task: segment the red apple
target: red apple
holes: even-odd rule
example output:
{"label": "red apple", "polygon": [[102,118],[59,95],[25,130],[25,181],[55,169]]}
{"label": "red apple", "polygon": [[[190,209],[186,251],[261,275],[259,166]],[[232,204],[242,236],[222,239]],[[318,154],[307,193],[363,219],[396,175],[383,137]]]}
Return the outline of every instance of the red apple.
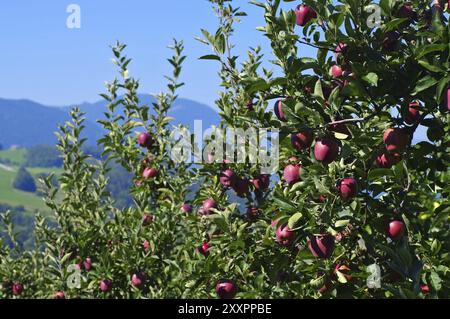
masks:
{"label": "red apple", "polygon": [[406,230],[405,224],[401,221],[398,220],[394,220],[389,223],[387,231],[388,235],[392,240],[397,241],[402,238]]}
{"label": "red apple", "polygon": [[343,264],[337,264],[333,272],[336,276],[338,271],[340,273],[345,277],[345,278],[347,281],[351,281],[353,278],[350,274],[349,276],[350,269],[347,265]]}
{"label": "red apple", "polygon": [[347,44],[343,43],[339,43],[335,49],[334,51],[335,55],[335,58],[337,61],[340,56],[342,52],[344,55],[347,50]]}
{"label": "red apple", "polygon": [[249,219],[253,219],[257,218],[260,212],[259,208],[254,206],[252,206],[247,208],[247,216]]}
{"label": "red apple", "polygon": [[148,251],[150,248],[150,244],[148,240],[144,240],[143,243],[143,247],[146,252],[148,252]]}
{"label": "red apple", "polygon": [[321,258],[328,258],[332,255],[334,248],[334,239],[335,239],[332,235],[328,234],[323,234],[321,235],[312,237],[312,239],[308,241],[308,246],[314,257]]}
{"label": "red apple", "polygon": [[429,286],[424,284],[421,285],[421,290],[423,294],[428,294],[430,291]]}
{"label": "red apple", "polygon": [[336,65],[333,65],[330,70],[330,76],[331,74],[333,78],[340,78],[343,74],[343,70],[340,66]]}
{"label": "red apple", "polygon": [[[445,96],[445,103],[448,111],[449,110],[450,112],[450,88],[447,88]],[[450,8],[450,5],[449,6]]]}
{"label": "red apple", "polygon": [[293,243],[292,242],[295,236],[295,233],[286,225],[284,225],[277,228],[276,233],[276,240],[280,245],[284,246],[288,246]]}
{"label": "red apple", "polygon": [[139,146],[149,148],[152,146],[153,142],[152,138],[150,134],[146,132],[142,132],[144,133],[140,133],[137,138],[137,143],[138,141]]}
{"label": "red apple", "polygon": [[376,158],[376,163],[378,167],[383,168],[391,168],[392,166],[397,164],[401,159],[401,155],[398,153],[389,153],[385,151],[381,151]]}
{"label": "red apple", "polygon": [[22,294],[22,293],[24,289],[23,285],[20,283],[16,282],[12,284],[12,294],[14,295],[18,295]]}
{"label": "red apple", "polygon": [[400,38],[400,33],[397,31],[390,31],[386,33],[383,40],[383,49],[387,51],[392,51],[395,49],[398,42]]}
{"label": "red apple", "polygon": [[142,272],[138,272],[138,273],[133,274],[131,280],[131,284],[135,287],[139,287],[144,284],[146,275]]}
{"label": "red apple", "polygon": [[146,179],[150,178],[154,178],[157,175],[158,171],[156,168],[145,168],[142,173],[142,177]]}
{"label": "red apple", "polygon": [[237,292],[237,288],[234,282],[230,280],[226,279],[221,279],[217,284],[215,289],[217,294],[220,299],[233,299]]}
{"label": "red apple", "polygon": [[91,267],[92,267],[92,263],[91,258],[87,257],[84,261],[83,263],[84,267],[84,268],[86,271],[90,271]]}
{"label": "red apple", "polygon": [[346,201],[356,196],[356,195],[358,191],[358,186],[356,180],[353,178],[344,178],[339,182],[338,189],[343,200]]}
{"label": "red apple", "polygon": [[323,163],[324,164],[328,164],[332,162],[337,158],[339,151],[339,146],[337,142],[333,139],[329,138],[325,138],[321,139],[318,139],[315,144],[314,149],[314,155],[316,160]]}
{"label": "red apple", "polygon": [[398,12],[398,16],[401,18],[406,18],[411,19],[409,20],[415,19],[416,15],[415,11],[413,9],[412,4],[408,2],[408,3],[403,4],[400,8]]}
{"label": "red apple", "polygon": [[291,165],[287,165],[284,170],[284,178],[287,183],[292,184],[300,180],[301,166],[299,165],[295,165],[289,164]]}
{"label": "red apple", "polygon": [[149,213],[144,213],[142,221],[142,224],[145,226],[149,225],[153,220],[154,219],[153,215],[152,215]]}
{"label": "red apple", "polygon": [[57,291],[54,295],[54,299],[65,299],[65,293],[62,291]]}
{"label": "red apple", "polygon": [[405,112],[404,117],[405,123],[409,124],[410,125],[417,123],[417,122],[420,118],[420,114],[419,110],[420,104],[417,102],[411,102]]}
{"label": "red apple", "polygon": [[108,279],[105,279],[101,281],[99,287],[100,285],[100,290],[103,292],[107,292],[111,290],[112,286],[112,281]]}
{"label": "red apple", "polygon": [[190,204],[186,203],[185,202],[182,206],[182,208],[181,208],[184,213],[190,213],[192,212],[192,208]]}
{"label": "red apple", "polygon": [[311,146],[313,139],[313,132],[307,129],[300,132],[291,135],[291,143],[293,147],[299,151],[305,150],[309,148]]}
{"label": "red apple", "polygon": [[397,128],[388,128],[384,133],[383,138],[386,148],[389,152],[401,152],[405,150],[409,141],[408,135],[407,135],[403,129]]}
{"label": "red apple", "polygon": [[217,203],[213,200],[215,199],[210,198],[203,201],[201,213],[204,215],[208,215],[211,213],[211,209],[213,208],[217,208]]}
{"label": "red apple", "polygon": [[270,176],[267,174],[262,174],[252,179],[251,181],[255,188],[256,189],[260,191],[265,191],[269,188],[270,182]]}
{"label": "red apple", "polygon": [[225,169],[227,170],[222,171],[219,177],[220,182],[223,186],[228,187],[232,187],[236,183],[237,177],[233,171],[229,169]]}
{"label": "red apple", "polygon": [[245,178],[237,178],[235,183],[232,188],[234,188],[233,189],[239,197],[243,197],[247,195],[249,193],[250,183],[249,179]]}
{"label": "red apple", "polygon": [[197,248],[198,252],[205,256],[207,256],[209,252],[208,251],[210,247],[209,244],[210,243],[204,242],[203,241],[202,245],[201,245]]}
{"label": "red apple", "polygon": [[317,14],[312,8],[307,5],[301,4],[296,7],[295,11],[296,17],[296,21],[297,25],[301,26],[305,26],[310,20],[317,18]]}
{"label": "red apple", "polygon": [[279,100],[275,103],[274,108],[274,112],[277,117],[280,121],[286,121],[285,115],[282,109],[283,100]]}

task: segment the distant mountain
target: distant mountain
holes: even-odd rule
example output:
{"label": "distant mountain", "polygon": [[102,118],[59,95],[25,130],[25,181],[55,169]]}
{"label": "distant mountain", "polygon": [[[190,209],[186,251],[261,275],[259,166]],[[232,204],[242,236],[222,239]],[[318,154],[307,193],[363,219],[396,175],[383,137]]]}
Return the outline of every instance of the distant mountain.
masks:
{"label": "distant mountain", "polygon": [[[208,106],[189,99],[179,98],[175,102],[169,112],[168,116],[175,118],[170,124],[176,125],[180,124],[189,125],[190,128],[193,128],[194,120],[202,120],[203,129],[210,127],[212,125],[218,125],[220,122],[220,118],[217,112]],[[103,100],[93,103],[84,103],[79,106],[82,111],[86,113],[86,117],[91,121],[94,122],[100,119],[104,119],[104,113],[106,110],[107,102]],[[151,95],[139,94],[140,104],[145,104],[149,106],[152,114],[153,114],[152,103],[156,101]]]}
{"label": "distant mountain", "polygon": [[[74,106],[53,107],[47,106],[28,100],[13,100],[0,98],[0,143],[3,147],[8,148],[13,145],[17,145],[27,147],[39,144],[56,144],[55,132],[57,131],[58,124],[62,124],[69,119],[69,110]],[[175,103],[168,115],[174,118],[171,124],[175,125],[180,124],[189,125],[192,129],[194,120],[203,120],[203,129],[220,122],[219,114],[206,105],[187,99],[180,98]],[[107,102],[103,101],[99,101],[94,103],[83,103],[79,106],[82,111],[86,113],[86,128],[84,133],[84,137],[88,138],[88,144],[95,144],[95,142],[102,134],[102,128],[97,122],[98,118],[103,120]],[[154,99],[149,95],[139,95],[141,102],[150,106]]]}
{"label": "distant mountain", "polygon": [[[13,145],[17,145],[27,147],[39,144],[55,144],[57,140],[55,135],[58,125],[63,123],[69,120],[69,114],[64,109],[46,106],[32,101],[24,99],[20,100],[0,99],[0,144],[7,148]],[[101,135],[101,130],[96,124],[87,121],[84,136],[91,140],[97,140]]]}

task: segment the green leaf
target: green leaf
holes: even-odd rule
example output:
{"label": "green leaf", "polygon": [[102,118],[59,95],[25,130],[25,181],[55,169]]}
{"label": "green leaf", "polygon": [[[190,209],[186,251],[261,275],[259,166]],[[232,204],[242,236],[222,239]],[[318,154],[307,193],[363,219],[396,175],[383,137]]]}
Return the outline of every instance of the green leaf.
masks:
{"label": "green leaf", "polygon": [[383,168],[376,168],[369,171],[368,178],[370,180],[375,179],[379,177],[383,177],[388,176],[394,177],[394,173],[391,169]]}
{"label": "green leaf", "polygon": [[431,285],[432,285],[434,289],[438,291],[441,290],[442,287],[441,282],[442,284],[442,279],[440,277],[436,272],[432,272],[430,276]]}
{"label": "green leaf", "polygon": [[216,55],[211,54],[209,55],[205,55],[199,58],[201,60],[214,60],[221,61],[220,57]]}
{"label": "green leaf", "polygon": [[340,271],[336,271],[337,278],[339,282],[344,284],[347,283],[347,280],[345,276]]}
{"label": "green leaf", "polygon": [[344,220],[340,220],[335,222],[335,227],[338,228],[343,227],[349,224],[350,220],[348,219]]}
{"label": "green leaf", "polygon": [[447,47],[447,45],[445,44],[433,44],[429,45],[423,46],[418,49],[416,53],[416,59],[419,59],[424,56],[432,52],[440,51],[444,51]]}
{"label": "green leaf", "polygon": [[296,213],[290,217],[288,221],[288,227],[292,229],[295,228],[296,225],[299,220],[301,219],[302,215],[301,213]]}
{"label": "green leaf", "polygon": [[425,60],[419,60],[418,62],[421,66],[430,71],[433,72],[439,73],[440,72],[444,72],[446,71],[437,66],[431,64]]}
{"label": "green leaf", "polygon": [[435,85],[438,81],[438,80],[428,75],[420,79],[417,83],[412,93],[412,95],[415,95]]}
{"label": "green leaf", "polygon": [[378,84],[378,79],[379,79],[377,74],[372,72],[369,73],[362,77],[362,79],[368,83],[374,85],[372,86],[377,86]]}

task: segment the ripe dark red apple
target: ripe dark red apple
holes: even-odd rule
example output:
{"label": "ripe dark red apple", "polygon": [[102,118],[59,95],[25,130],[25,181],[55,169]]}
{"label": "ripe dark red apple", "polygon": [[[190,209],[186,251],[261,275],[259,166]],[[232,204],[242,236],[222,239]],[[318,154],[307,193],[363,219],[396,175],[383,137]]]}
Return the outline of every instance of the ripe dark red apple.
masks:
{"label": "ripe dark red apple", "polygon": [[190,204],[186,203],[185,202],[182,206],[182,208],[181,208],[184,213],[190,213],[192,212],[192,208]]}
{"label": "ripe dark red apple", "polygon": [[325,203],[327,199],[326,195],[321,194],[317,199],[316,201],[319,203]]}
{"label": "ripe dark red apple", "polygon": [[387,233],[390,238],[395,241],[397,241],[402,238],[406,230],[405,224],[402,221],[396,220],[392,221],[391,221],[388,226]]}
{"label": "ripe dark red apple", "polygon": [[143,243],[144,252],[145,250],[147,253],[150,248],[150,244],[148,240],[144,240]]}
{"label": "ripe dark red apple", "polygon": [[235,183],[232,187],[233,189],[239,197],[243,197],[247,195],[249,193],[250,189],[250,183],[249,179],[245,178],[237,178]]}
{"label": "ripe dark red apple", "polygon": [[341,53],[344,54],[348,47],[347,44],[343,43],[339,43],[335,49],[334,51],[335,55],[335,59],[338,60],[339,56],[340,58]]}
{"label": "ripe dark red apple", "polygon": [[247,208],[247,217],[250,219],[256,219],[260,213],[260,209],[259,208],[255,206],[252,206]]}
{"label": "ripe dark red apple", "polygon": [[92,262],[91,258],[87,257],[83,262],[84,268],[86,271],[90,271],[90,270],[92,266]]}
{"label": "ripe dark red apple", "polygon": [[204,242],[203,241],[202,245],[201,245],[197,248],[198,252],[205,256],[207,256],[209,252],[208,251],[210,247],[209,244],[210,243]]}
{"label": "ripe dark red apple", "polygon": [[220,182],[223,186],[228,187],[232,187],[236,183],[237,177],[234,172],[233,170],[227,169],[223,171],[222,171],[219,177]]}
{"label": "ripe dark red apple", "polygon": [[337,65],[333,65],[330,70],[330,75],[334,78],[340,78],[343,74],[343,69],[339,66]]}
{"label": "ripe dark red apple", "polygon": [[[447,110],[449,110],[450,112],[450,88],[447,88],[445,96],[445,102]],[[449,6],[450,8],[450,5]]]}
{"label": "ripe dark red apple", "polygon": [[345,178],[340,181],[338,185],[338,189],[340,193],[341,198],[345,201],[346,201],[352,198],[357,194],[358,190],[358,186],[356,180],[353,178]]}
{"label": "ripe dark red apple", "polygon": [[351,269],[346,265],[344,264],[337,264],[334,269],[333,272],[336,276],[337,272],[341,273],[344,276],[347,281],[351,281],[353,278],[349,273]]}
{"label": "ripe dark red apple", "polygon": [[289,164],[291,165],[287,165],[284,170],[284,178],[287,183],[292,184],[300,180],[301,166],[299,165],[295,165]]}
{"label": "ripe dark red apple", "polygon": [[390,31],[386,33],[383,40],[383,49],[386,51],[393,51],[396,47],[400,38],[400,33],[397,31]]}
{"label": "ripe dark red apple", "polygon": [[295,233],[286,225],[284,225],[277,228],[276,233],[276,240],[279,244],[283,246],[287,246],[291,245],[293,240],[295,236]]}
{"label": "ripe dark red apple", "polygon": [[158,171],[156,168],[148,168],[148,167],[144,169],[142,173],[142,177],[146,179],[153,178],[157,175]]}
{"label": "ripe dark red apple", "polygon": [[234,282],[230,280],[226,279],[221,279],[217,284],[215,289],[217,294],[220,299],[230,299],[234,298],[237,292],[237,288]]}
{"label": "ripe dark red apple", "polygon": [[152,215],[149,213],[144,213],[142,221],[142,224],[145,226],[149,225],[153,220],[154,219],[153,215]]}
{"label": "ripe dark red apple", "polygon": [[277,117],[280,121],[286,121],[285,115],[282,109],[283,100],[279,100],[275,103],[274,108],[274,112]]}
{"label": "ripe dark red apple", "polygon": [[377,166],[381,168],[391,168],[392,166],[397,164],[401,159],[401,155],[398,153],[389,153],[385,151],[381,151],[376,158],[375,163],[376,161]]}
{"label": "ripe dark red apple", "polygon": [[301,4],[296,7],[295,11],[296,17],[296,21],[297,25],[301,26],[305,26],[310,20],[317,18],[317,14],[312,8],[307,5]]}
{"label": "ripe dark red apple", "polygon": [[99,286],[101,291],[104,292],[109,292],[112,288],[112,281],[108,279],[105,279],[101,281]]}
{"label": "ripe dark red apple", "polygon": [[337,158],[339,151],[339,146],[337,142],[333,139],[329,138],[325,138],[321,139],[317,139],[314,148],[314,155],[316,160],[323,163],[324,164],[328,164],[332,162]]}
{"label": "ripe dark red apple", "polygon": [[335,238],[332,235],[328,234],[323,234],[321,235],[312,237],[308,242],[308,246],[314,257],[321,258],[328,258],[332,255],[334,248],[334,242]]}
{"label": "ripe dark red apple", "polygon": [[23,285],[20,283],[16,282],[12,284],[12,294],[14,295],[18,295],[22,294],[22,293],[24,289]]}
{"label": "ripe dark red apple", "polygon": [[211,213],[211,209],[213,208],[217,208],[217,203],[213,200],[215,199],[210,198],[203,201],[201,212],[204,215],[208,215]]}
{"label": "ripe dark red apple", "polygon": [[313,91],[313,87],[309,86],[305,86],[307,87],[304,87],[304,92],[307,94],[312,94],[314,90]]}
{"label": "ripe dark red apple", "polygon": [[333,287],[332,283],[331,281],[327,279],[324,284],[318,291],[321,295],[324,295],[331,291],[331,290]]}
{"label": "ripe dark red apple", "polygon": [[139,146],[149,148],[152,146],[153,142],[152,138],[150,134],[146,132],[142,132],[144,133],[140,133],[137,138],[137,143],[138,141]]}
{"label": "ripe dark red apple", "polygon": [[429,286],[424,284],[421,285],[421,290],[423,294],[428,294],[430,291]]}
{"label": "ripe dark red apple", "polygon": [[408,3],[403,4],[400,8],[398,12],[398,16],[401,18],[405,18],[410,19],[410,20],[415,19],[416,15],[415,10],[414,12],[412,4],[408,2]]}
{"label": "ripe dark red apple", "polygon": [[384,133],[383,138],[386,148],[389,152],[401,152],[405,150],[409,141],[408,135],[407,135],[403,129],[397,128],[388,128]]}
{"label": "ripe dark red apple", "polygon": [[134,274],[133,273],[131,280],[131,284],[135,287],[139,287],[144,284],[146,276],[144,272],[139,272]]}
{"label": "ripe dark red apple", "polygon": [[54,299],[65,299],[65,293],[63,291],[59,291],[54,294]]}
{"label": "ripe dark red apple", "polygon": [[291,143],[293,147],[299,151],[302,151],[307,149],[311,146],[313,139],[313,132],[307,129],[300,132],[291,135]]}
{"label": "ripe dark red apple", "polygon": [[252,179],[251,181],[255,188],[256,189],[260,191],[265,191],[269,188],[270,182],[270,176],[267,174],[261,174]]}
{"label": "ripe dark red apple", "polygon": [[405,123],[409,124],[410,125],[415,124],[420,118],[420,114],[419,110],[420,104],[417,102],[411,102],[408,107],[405,111],[404,118]]}

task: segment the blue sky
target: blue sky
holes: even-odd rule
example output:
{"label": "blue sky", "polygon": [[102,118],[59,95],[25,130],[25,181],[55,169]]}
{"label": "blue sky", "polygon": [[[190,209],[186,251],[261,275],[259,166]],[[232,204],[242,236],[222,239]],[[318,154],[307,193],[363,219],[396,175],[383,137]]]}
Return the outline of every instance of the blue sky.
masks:
{"label": "blue sky", "polygon": [[[170,53],[167,47],[173,37],[184,40],[187,58],[182,78],[187,84],[180,93],[181,96],[212,105],[220,89],[217,74],[217,64],[211,61],[202,61],[197,59],[202,55],[210,53],[209,48],[193,38],[200,35],[200,28],[215,30],[216,20],[209,3],[205,0],[191,0],[187,1],[173,0],[133,0],[129,1],[117,0],[43,0],[37,1],[16,0],[0,2],[0,71],[0,98],[27,98],[46,104],[57,106],[99,100],[98,94],[104,91],[104,81],[113,79],[115,75],[115,66],[110,62],[111,54],[109,45],[119,40],[128,44],[127,54],[134,59],[130,68],[131,74],[141,79],[141,88],[143,93],[154,93],[163,89],[164,82],[163,75],[171,71],[165,59]],[[243,20],[234,40],[238,45],[235,51],[243,55],[249,46],[262,45],[265,52],[270,54],[270,47],[266,39],[254,28],[264,24],[262,9],[249,4],[247,0],[238,0],[234,2],[250,15]],[[81,29],[67,29],[66,20],[69,15],[66,11],[68,5],[75,3],[81,7]],[[286,8],[294,7],[296,2],[285,4]]]}

